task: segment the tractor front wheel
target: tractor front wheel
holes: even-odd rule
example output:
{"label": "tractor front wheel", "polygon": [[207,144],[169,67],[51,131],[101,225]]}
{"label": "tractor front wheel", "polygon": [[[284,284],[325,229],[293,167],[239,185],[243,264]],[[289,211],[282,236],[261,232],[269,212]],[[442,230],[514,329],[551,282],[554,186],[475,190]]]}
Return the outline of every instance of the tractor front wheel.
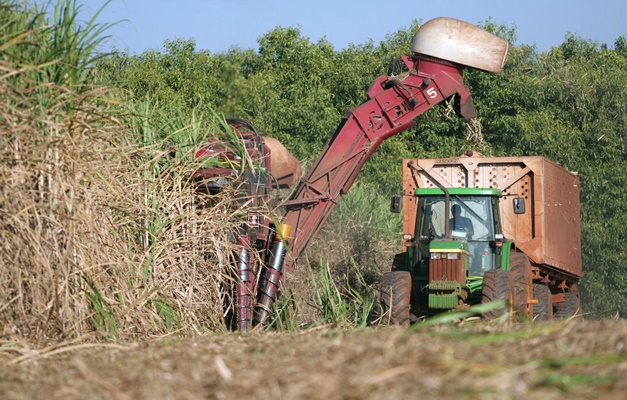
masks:
{"label": "tractor front wheel", "polygon": [[392,271],[384,274],[381,281],[381,303],[383,311],[383,316],[384,322],[388,322],[395,325],[408,326],[410,322],[410,305],[412,282],[411,274],[407,271]]}

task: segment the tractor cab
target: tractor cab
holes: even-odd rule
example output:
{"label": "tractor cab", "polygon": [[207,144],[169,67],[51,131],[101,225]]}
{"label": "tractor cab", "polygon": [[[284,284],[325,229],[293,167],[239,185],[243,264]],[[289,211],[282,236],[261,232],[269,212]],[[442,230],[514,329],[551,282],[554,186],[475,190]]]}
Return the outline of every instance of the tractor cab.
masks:
{"label": "tractor cab", "polygon": [[417,209],[413,239],[406,253],[413,279],[422,289],[422,295],[428,295],[428,304],[430,309],[450,309],[472,300],[472,294],[480,291],[483,274],[487,271],[501,266],[501,246],[503,238],[498,208],[498,201],[501,196],[501,191],[497,189],[463,188],[452,188],[444,190],[437,188],[421,188],[415,190]]}
{"label": "tractor cab", "polygon": [[[498,199],[501,195],[500,190],[495,189],[458,188],[460,189],[449,189],[450,196],[448,206],[443,192],[439,189],[417,189],[418,203],[415,238],[416,246],[415,261],[420,264],[419,270],[425,270],[431,260],[454,256],[446,254],[447,243],[463,241],[467,242],[468,256],[468,276],[483,276],[485,271],[493,269],[496,261],[494,249],[497,241],[502,239],[498,210]],[[446,235],[446,221],[448,217],[450,234]],[[459,247],[452,243],[451,248]]]}

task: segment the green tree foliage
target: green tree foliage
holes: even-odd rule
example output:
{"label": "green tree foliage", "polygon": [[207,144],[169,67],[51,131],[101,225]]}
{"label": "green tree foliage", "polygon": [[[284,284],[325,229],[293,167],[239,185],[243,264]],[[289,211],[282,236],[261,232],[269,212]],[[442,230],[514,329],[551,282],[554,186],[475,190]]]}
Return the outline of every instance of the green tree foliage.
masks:
{"label": "green tree foliage", "polygon": [[[500,75],[467,70],[464,77],[470,87],[482,126],[479,137],[483,142],[468,138],[466,121],[455,116],[450,107],[437,107],[422,116],[415,127],[387,141],[367,164],[360,180],[378,185],[385,193],[400,189],[400,160],[404,157],[436,157],[455,156],[470,148],[494,155],[543,155],[578,173],[581,179],[582,223],[582,247],[585,275],[582,284],[584,310],[599,316],[607,311],[627,314],[627,262],[625,217],[627,213],[625,136],[627,123],[627,41],[621,35],[611,47],[568,34],[562,45],[541,53],[532,46],[511,44],[505,70]],[[259,39],[259,50],[233,48],[225,53],[214,54],[197,50],[194,41],[178,39],[166,42],[163,49],[136,55],[121,53],[100,60],[93,74],[97,80],[128,91],[137,98],[151,97],[166,111],[181,113],[214,109],[220,113],[250,119],[260,129],[279,139],[302,160],[313,161],[345,113],[365,100],[365,92],[376,76],[388,73],[393,58],[409,52],[413,35],[420,23],[416,20],[410,27],[401,29],[378,43],[353,44],[339,51],[323,38],[314,44],[296,28],[275,28]],[[489,20],[483,24],[487,29],[515,44],[516,26],[504,26]]]}

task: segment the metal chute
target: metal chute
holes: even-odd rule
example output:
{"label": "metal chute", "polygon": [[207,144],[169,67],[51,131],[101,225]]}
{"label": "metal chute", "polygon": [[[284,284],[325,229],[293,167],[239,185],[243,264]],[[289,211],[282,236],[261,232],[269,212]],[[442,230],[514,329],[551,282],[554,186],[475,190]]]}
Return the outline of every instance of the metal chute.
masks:
{"label": "metal chute", "polygon": [[416,53],[437,58],[484,71],[497,73],[501,71],[507,57],[508,45],[507,41],[481,28],[466,22],[452,18],[440,17],[428,21],[420,27],[414,38],[412,51]]}

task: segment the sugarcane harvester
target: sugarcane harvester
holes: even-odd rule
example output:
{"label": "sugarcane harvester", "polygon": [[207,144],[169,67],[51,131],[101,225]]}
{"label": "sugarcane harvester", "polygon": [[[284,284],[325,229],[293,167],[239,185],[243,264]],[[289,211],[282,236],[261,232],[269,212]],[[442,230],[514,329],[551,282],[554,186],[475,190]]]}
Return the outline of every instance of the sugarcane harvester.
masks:
{"label": "sugarcane harvester", "polygon": [[[237,282],[235,290],[235,325],[238,330],[245,331],[252,329],[253,315],[258,273],[261,269],[256,267],[268,252],[267,239],[274,230],[273,224],[266,218],[267,208],[272,207],[273,192],[291,187],[301,175],[301,167],[299,162],[278,140],[260,134],[251,122],[237,118],[225,118],[226,128],[237,135],[240,148],[215,138],[201,147],[196,154],[196,158],[218,157],[223,161],[220,166],[198,169],[193,176],[198,182],[199,191],[214,195],[223,191],[225,187],[234,187],[238,202],[244,206],[247,212],[246,222],[240,226],[235,240],[238,248],[237,261]],[[246,165],[245,157],[258,168],[252,170],[250,165]],[[279,247],[272,250],[272,254],[283,253]],[[283,242],[278,242],[277,246],[283,246]],[[245,150],[246,156],[242,154]]]}
{"label": "sugarcane harvester", "polygon": [[[299,258],[323,226],[342,195],[347,193],[365,163],[384,140],[415,125],[415,119],[434,106],[454,97],[458,113],[465,118],[477,117],[469,89],[464,83],[462,71],[467,68],[497,73],[501,71],[507,55],[508,42],[476,26],[452,18],[437,18],[424,23],[415,35],[411,54],[401,56],[400,61],[404,71],[394,75],[378,77],[368,90],[366,102],[348,112],[317,160],[289,199],[283,203],[285,213],[278,227],[269,226],[273,240],[267,240],[267,252],[264,265],[259,270],[256,284],[252,286],[243,273],[240,285],[243,289],[241,293],[249,300],[255,299],[254,314],[250,313],[251,304],[238,300],[239,307],[237,329],[247,330],[256,325],[267,326],[273,318],[273,306],[280,288],[283,274],[292,272]],[[249,266],[240,265],[240,271],[251,271]],[[245,264],[246,258],[242,257],[239,264]]]}

